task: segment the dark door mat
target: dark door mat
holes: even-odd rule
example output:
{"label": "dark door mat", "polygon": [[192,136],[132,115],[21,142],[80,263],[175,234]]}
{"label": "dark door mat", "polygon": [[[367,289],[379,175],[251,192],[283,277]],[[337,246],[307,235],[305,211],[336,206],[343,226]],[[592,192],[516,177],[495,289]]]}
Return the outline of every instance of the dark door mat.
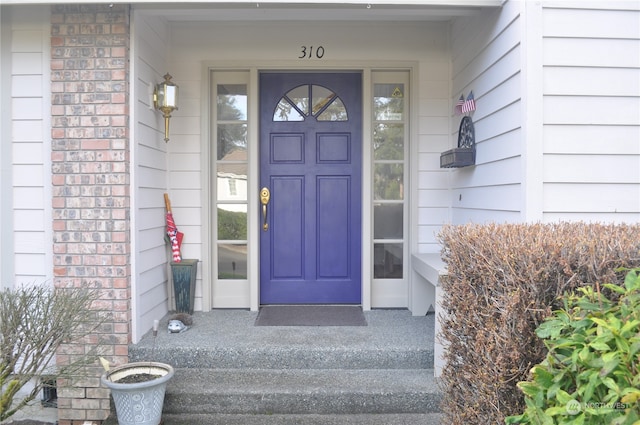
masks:
{"label": "dark door mat", "polygon": [[273,305],[273,306],[262,306],[255,322],[255,326],[368,326],[362,310],[361,306],[309,305]]}

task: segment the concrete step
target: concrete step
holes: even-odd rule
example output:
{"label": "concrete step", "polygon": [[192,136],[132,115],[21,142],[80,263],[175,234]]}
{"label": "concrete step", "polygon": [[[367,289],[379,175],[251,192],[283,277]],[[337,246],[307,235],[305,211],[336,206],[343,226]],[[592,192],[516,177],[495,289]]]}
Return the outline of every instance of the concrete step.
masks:
{"label": "concrete step", "polygon": [[416,414],[439,413],[441,394],[432,369],[367,369],[363,370],[315,369],[302,370],[284,369],[203,369],[183,368],[178,370],[167,388],[163,412],[170,415],[193,414],[232,414],[255,415],[301,414]]}
{"label": "concrete step", "polygon": [[218,414],[163,414],[162,425],[282,425],[443,425],[441,414],[429,413],[431,414],[364,414],[342,415],[318,415],[314,414],[304,415],[240,415]]}
{"label": "concrete step", "polygon": [[416,369],[433,368],[434,360],[433,347],[418,348],[374,347],[342,347],[320,346],[281,346],[221,347],[164,347],[153,352],[146,347],[135,347],[130,350],[130,362],[151,360],[170,364],[177,368],[268,369]]}

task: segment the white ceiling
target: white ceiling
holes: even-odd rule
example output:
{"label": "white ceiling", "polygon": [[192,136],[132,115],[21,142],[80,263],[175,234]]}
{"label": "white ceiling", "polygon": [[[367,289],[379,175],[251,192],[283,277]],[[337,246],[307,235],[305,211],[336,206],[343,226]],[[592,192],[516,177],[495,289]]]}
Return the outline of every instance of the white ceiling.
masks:
{"label": "white ceiling", "polygon": [[307,1],[309,2],[286,3],[277,1],[245,2],[171,3],[149,3],[143,2],[135,3],[133,7],[150,15],[161,16],[170,21],[336,21],[435,21],[448,20],[455,17],[472,15],[487,7],[500,7],[503,0],[452,1],[390,1],[386,2],[355,2],[349,3],[328,1],[323,3]]}
{"label": "white ceiling", "polygon": [[[448,20],[455,17],[473,15],[482,9],[502,6],[508,0],[350,0],[346,1],[336,0],[297,0],[293,2],[285,0],[262,0],[258,1],[238,0],[190,0],[186,2],[177,2],[173,0],[92,0],[96,4],[131,4],[133,8],[144,11],[147,15],[162,16],[168,21],[321,21],[329,20],[352,21],[421,21]],[[18,4],[54,4],[58,2],[49,0],[0,0],[1,5]],[[84,4],[87,0],[64,0],[65,4]]]}

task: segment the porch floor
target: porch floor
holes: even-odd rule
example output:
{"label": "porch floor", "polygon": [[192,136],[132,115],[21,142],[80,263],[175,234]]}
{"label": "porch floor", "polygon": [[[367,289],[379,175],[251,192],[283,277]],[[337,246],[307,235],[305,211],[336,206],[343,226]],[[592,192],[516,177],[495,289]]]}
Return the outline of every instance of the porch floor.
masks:
{"label": "porch floor", "polygon": [[[392,351],[419,354],[419,358],[406,359],[417,363],[411,367],[433,368],[434,315],[413,316],[407,309],[378,309],[364,312],[368,326],[333,326],[329,327],[297,326],[286,327],[254,326],[258,312],[243,310],[215,310],[208,312],[195,312],[193,316],[193,327],[182,333],[167,333],[168,320],[173,314],[168,315],[161,320],[158,335],[154,338],[151,331],[144,335],[140,342],[130,347],[130,361],[152,360],[168,363],[178,368],[191,367],[237,367],[239,361],[246,367],[252,367],[248,362],[257,361],[256,367],[263,368],[325,368],[330,367],[325,356],[330,352],[343,351],[352,353],[378,351]],[[263,356],[267,352],[276,353],[280,350],[288,352],[297,347],[304,348],[305,352],[321,356],[316,359],[295,357],[295,362],[304,364],[289,364],[280,356]],[[361,362],[350,365],[349,360],[343,358],[339,367],[366,368]],[[217,353],[216,357],[208,359],[206,353]],[[241,355],[242,359],[234,358],[233,353]]]}

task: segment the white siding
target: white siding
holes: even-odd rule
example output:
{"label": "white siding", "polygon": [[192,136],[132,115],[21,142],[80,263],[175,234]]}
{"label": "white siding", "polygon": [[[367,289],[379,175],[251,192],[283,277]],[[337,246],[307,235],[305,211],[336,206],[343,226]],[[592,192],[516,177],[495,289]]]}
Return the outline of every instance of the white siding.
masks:
{"label": "white siding", "polygon": [[[7,86],[9,114],[3,113],[3,145],[2,150],[3,164],[10,172],[2,174],[3,215],[7,212],[6,205],[10,205],[12,217],[2,219],[3,250],[2,255],[2,279],[10,279],[13,284],[51,282],[53,272],[52,263],[51,196],[50,127],[50,79],[49,68],[50,54],[49,6],[17,6],[3,9],[3,36],[9,39],[3,41],[3,80]],[[8,81],[4,79],[5,72],[9,76]],[[7,246],[7,242],[12,242],[12,247]],[[11,230],[13,234],[5,238]]]}
{"label": "white siding", "polygon": [[[202,190],[202,184],[208,175],[208,170],[202,167],[207,162],[202,151],[202,101],[209,98],[206,92],[207,84],[202,82],[203,74],[202,62],[195,62],[183,63],[182,47],[176,48],[176,43],[183,41],[182,32],[171,27],[171,56],[167,65],[180,89],[180,108],[172,114],[170,135],[171,139],[168,143],[169,158],[168,167],[168,186],[176,222],[179,230],[185,234],[182,249],[182,258],[199,259],[194,309],[201,310],[210,306],[209,300],[203,300],[204,295],[211,292],[203,290],[203,280],[202,273],[207,254],[203,238],[203,230],[209,227],[203,227],[202,219],[205,200]],[[205,47],[212,39],[198,39],[203,34],[194,34],[193,44]],[[203,50],[199,60],[204,61],[210,59]],[[209,278],[206,285],[210,285]]]}
{"label": "white siding", "polygon": [[[437,233],[443,224],[450,221],[448,191],[449,181],[448,174],[439,168],[439,156],[441,152],[449,149],[449,137],[450,119],[449,114],[450,66],[447,49],[443,48],[442,57],[435,63],[427,63],[421,64],[418,80],[418,149],[417,160],[412,163],[412,173],[418,175],[415,180],[416,190],[411,193],[418,198],[409,203],[413,209],[417,209],[417,216],[413,216],[418,228],[416,240],[412,241],[411,252],[417,248],[418,252],[437,252],[441,249],[436,239]],[[444,26],[441,30],[441,38],[445,40],[446,29]]]}
{"label": "white siding", "polygon": [[[10,8],[6,6],[0,6],[0,95],[0,110],[5,111],[0,117],[0,140],[10,140],[11,136],[10,97],[5,94],[10,92],[12,71],[11,66],[11,47]],[[11,204],[4,201],[11,198],[11,185],[10,176],[4,171],[0,175],[0,197],[3,201],[0,204],[0,259],[5,259],[0,262],[0,289],[13,285],[13,270],[12,261],[6,261],[7,258],[11,258],[13,237]],[[0,169],[5,170],[10,170],[11,158],[11,146],[7,143],[0,143]]]}
{"label": "white siding", "polygon": [[[132,283],[133,329],[132,341],[137,342],[152,326],[153,320],[162,318],[170,310],[169,272],[167,263],[171,258],[165,239],[165,207],[163,193],[168,192],[172,194],[167,185],[168,161],[167,153],[174,141],[164,143],[164,122],[160,113],[153,109],[152,96],[154,85],[164,80],[163,75],[168,71],[166,53],[169,36],[168,26],[166,22],[134,13],[132,21],[132,57],[133,65],[131,75],[136,77],[132,82],[131,108],[132,112],[132,133],[131,144],[133,149],[132,162],[132,187],[134,191],[132,198],[134,240],[133,241],[134,262]],[[177,210],[173,212],[180,219],[180,214]]]}
{"label": "white siding", "polygon": [[[452,106],[463,93],[466,98],[472,90],[478,107],[472,114],[476,136],[476,165],[442,172],[448,173],[452,184],[446,202],[451,208],[451,223],[458,224],[467,222],[506,221],[520,221],[522,214],[523,178],[523,143],[522,102],[524,81],[522,72],[523,48],[521,41],[523,31],[522,2],[509,2],[499,9],[489,9],[478,15],[455,19],[451,26],[452,84],[450,100]],[[457,146],[457,133],[461,117],[452,115],[452,107],[449,111],[452,119],[447,149]]]}
{"label": "white siding", "polygon": [[636,221],[640,220],[640,4],[632,2],[565,3],[567,2],[542,2],[541,18],[543,53],[543,138],[544,220]]}
{"label": "white siding", "polygon": [[[477,105],[473,118],[476,129],[477,157],[476,166],[451,171],[451,194],[452,222],[590,220],[619,222],[639,220],[640,215],[640,5],[636,2],[570,2],[564,1],[524,2],[508,1],[500,10],[487,10],[482,15],[456,19],[452,25],[452,102],[473,89]],[[450,147],[454,146],[459,118],[455,116]]]}

